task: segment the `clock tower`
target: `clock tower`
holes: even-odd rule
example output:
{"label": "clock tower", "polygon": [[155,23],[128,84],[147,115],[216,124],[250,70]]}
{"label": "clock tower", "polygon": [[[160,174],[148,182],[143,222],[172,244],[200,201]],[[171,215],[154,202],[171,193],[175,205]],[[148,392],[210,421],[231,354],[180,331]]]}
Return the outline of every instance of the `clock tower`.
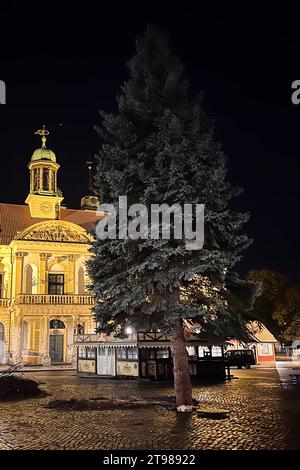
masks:
{"label": "clock tower", "polygon": [[60,166],[56,161],[56,154],[46,147],[46,136],[49,134],[44,125],[42,130],[38,130],[35,134],[42,136],[42,147],[35,150],[32,156],[28,167],[30,171],[30,191],[25,202],[27,203],[30,209],[31,218],[54,219],[60,219],[60,208],[63,198],[60,191],[57,187],[57,172]]}

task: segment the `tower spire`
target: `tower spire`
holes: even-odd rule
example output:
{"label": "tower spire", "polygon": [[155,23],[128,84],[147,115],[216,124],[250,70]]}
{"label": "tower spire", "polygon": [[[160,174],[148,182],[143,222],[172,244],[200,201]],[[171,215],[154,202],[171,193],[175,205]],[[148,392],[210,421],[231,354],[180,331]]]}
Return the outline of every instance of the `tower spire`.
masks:
{"label": "tower spire", "polygon": [[93,184],[92,167],[93,163],[91,159],[89,159],[86,163],[88,169],[86,195],[81,198],[81,209],[84,210],[91,210],[96,211],[98,208],[99,204],[99,200],[97,196],[95,196]]}
{"label": "tower spire", "polygon": [[43,129],[41,129],[37,131],[33,134],[42,136],[42,149],[45,149],[46,147],[46,136],[49,135],[49,131],[45,129],[45,125],[43,125]]}
{"label": "tower spire", "polygon": [[59,217],[59,213],[60,205],[63,199],[62,195],[57,186],[57,173],[60,166],[56,161],[56,157],[55,153],[46,147],[46,138],[49,134],[44,125],[43,128],[38,130],[33,134],[40,135],[42,139],[42,147],[35,150],[28,165],[30,173],[30,190],[25,202],[29,205],[31,218],[55,219]]}
{"label": "tower spire", "polygon": [[93,162],[90,160],[89,160],[85,163],[87,164],[88,172],[87,189],[87,194],[85,195],[92,196],[94,195],[93,181],[92,172],[92,168]]}

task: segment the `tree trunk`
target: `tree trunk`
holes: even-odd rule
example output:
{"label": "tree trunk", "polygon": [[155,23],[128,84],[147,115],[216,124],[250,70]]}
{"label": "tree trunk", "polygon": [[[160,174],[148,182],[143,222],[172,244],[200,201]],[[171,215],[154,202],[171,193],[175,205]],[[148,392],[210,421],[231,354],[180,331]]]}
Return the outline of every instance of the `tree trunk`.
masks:
{"label": "tree trunk", "polygon": [[188,365],[188,355],[185,343],[182,322],[180,321],[177,328],[175,330],[172,339],[171,347],[174,367],[174,380],[177,410],[181,412],[190,412],[193,410],[192,403],[192,388]]}

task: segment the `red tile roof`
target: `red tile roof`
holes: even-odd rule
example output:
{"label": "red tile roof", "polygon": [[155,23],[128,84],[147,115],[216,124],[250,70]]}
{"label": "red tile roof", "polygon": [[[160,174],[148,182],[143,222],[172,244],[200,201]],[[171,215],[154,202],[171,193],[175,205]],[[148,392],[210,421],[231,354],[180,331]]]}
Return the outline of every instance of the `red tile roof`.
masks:
{"label": "red tile roof", "polygon": [[[17,205],[0,203],[0,244],[9,245],[19,231],[20,233],[28,227],[37,223],[49,220],[50,219],[31,218],[29,207],[26,205]],[[62,208],[61,209],[61,220],[67,221],[79,225],[88,231],[91,230],[95,222],[101,218],[96,215],[96,211],[90,211]]]}

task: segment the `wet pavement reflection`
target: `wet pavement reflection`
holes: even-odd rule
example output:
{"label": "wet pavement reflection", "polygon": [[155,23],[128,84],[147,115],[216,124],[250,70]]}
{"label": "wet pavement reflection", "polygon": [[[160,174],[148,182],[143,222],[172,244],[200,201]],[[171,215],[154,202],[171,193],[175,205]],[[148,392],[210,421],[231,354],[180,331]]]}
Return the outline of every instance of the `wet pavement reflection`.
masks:
{"label": "wet pavement reflection", "polygon": [[112,380],[93,378],[79,378],[74,371],[26,372],[26,376],[34,377],[43,383],[42,387],[49,395],[45,397],[10,403],[0,403],[0,449],[157,449],[236,449],[240,450],[263,449],[300,449],[300,386],[289,384],[289,374],[284,365],[276,369],[268,369],[232,370],[235,378],[224,383],[211,385],[195,386],[192,394],[204,405],[221,406],[229,410],[229,418],[220,420],[201,417],[195,413],[183,416],[165,408],[123,409],[72,411],[46,408],[50,400],[90,399],[98,397],[132,399],[147,399],[175,395],[172,386],[150,383],[140,383],[133,380]]}

